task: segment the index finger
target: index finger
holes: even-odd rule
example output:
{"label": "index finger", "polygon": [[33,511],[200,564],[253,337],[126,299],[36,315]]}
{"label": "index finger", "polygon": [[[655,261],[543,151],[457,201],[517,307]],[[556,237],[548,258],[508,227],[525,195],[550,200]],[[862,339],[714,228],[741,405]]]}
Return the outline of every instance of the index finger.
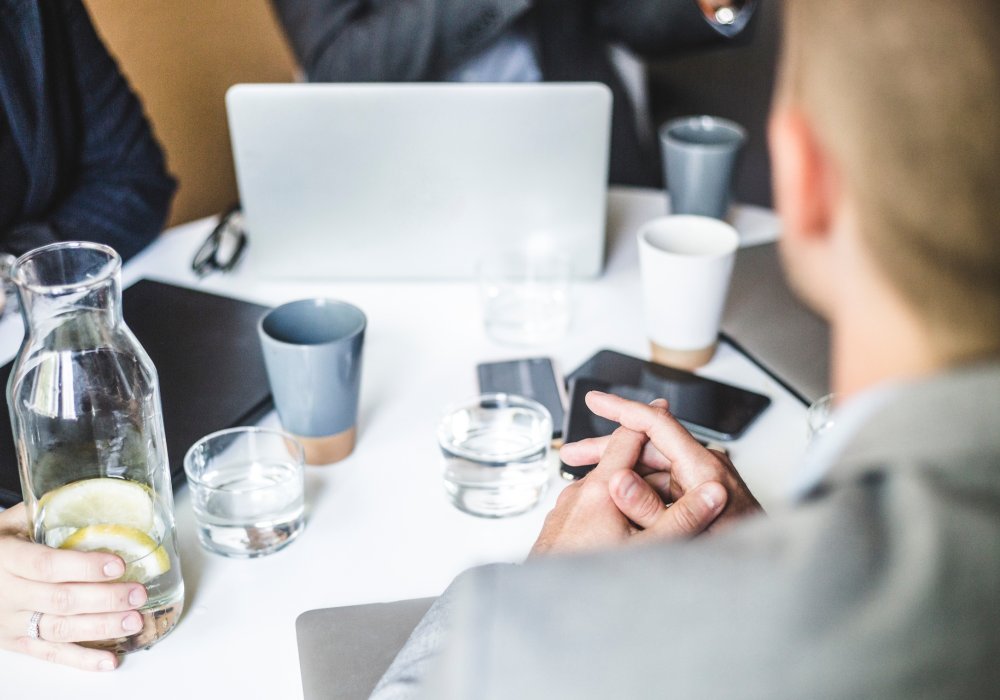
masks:
{"label": "index finger", "polygon": [[611,435],[603,454],[594,471],[606,478],[618,471],[632,470],[638,462],[643,448],[647,441],[646,435],[624,427],[619,427]]}
{"label": "index finger", "polygon": [[666,408],[633,401],[599,391],[590,391],[585,399],[588,406],[595,414],[618,423],[626,428],[646,435],[661,454],[672,462],[679,459],[694,458],[703,454],[705,449],[677,420]]}
{"label": "index finger", "polygon": [[124,564],[120,557],[106,552],[83,552],[57,549],[11,536],[0,539],[0,563],[9,573],[24,579],[52,583],[75,582],[103,582],[116,579],[124,573]]}
{"label": "index finger", "polygon": [[27,521],[25,504],[21,502],[3,511],[0,511],[0,535],[13,534],[20,534],[27,535]]}

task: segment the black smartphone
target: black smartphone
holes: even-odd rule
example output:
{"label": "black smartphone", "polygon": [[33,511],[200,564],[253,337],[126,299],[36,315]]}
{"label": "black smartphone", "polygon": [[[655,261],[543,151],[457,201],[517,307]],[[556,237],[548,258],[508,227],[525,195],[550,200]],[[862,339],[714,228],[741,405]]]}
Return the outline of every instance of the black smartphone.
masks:
{"label": "black smartphone", "polygon": [[[576,442],[587,438],[609,436],[619,425],[592,413],[585,403],[586,394],[593,390],[611,393],[612,385],[607,382],[585,377],[570,380],[569,401],[565,424],[564,437],[566,443]],[[560,470],[563,477],[569,479],[580,479],[594,468],[595,464],[571,466],[560,461]]]}
{"label": "black smartphone", "polygon": [[[565,430],[565,442],[569,443],[593,437],[601,437],[609,435],[617,428],[618,424],[593,414],[586,405],[585,398],[588,392],[593,390],[611,393],[617,387],[607,382],[586,378],[578,378],[572,381]],[[594,468],[596,464],[572,466],[560,461],[562,476],[567,479],[580,479]],[[703,446],[728,454],[726,447],[694,435],[695,439]]]}
{"label": "black smartphone", "polygon": [[561,383],[557,377],[553,363],[550,358],[541,357],[478,364],[477,369],[480,391],[484,393],[507,393],[526,397],[539,402],[551,413],[553,427],[553,439],[561,437],[565,418],[564,401],[564,391]]}
{"label": "black smartphone", "polygon": [[712,440],[726,441],[738,438],[772,402],[767,396],[677,369],[650,362],[609,350],[601,350],[567,377],[568,383],[583,377],[604,382],[608,387],[605,391],[646,403],[658,398],[668,399],[672,414],[695,435]]}

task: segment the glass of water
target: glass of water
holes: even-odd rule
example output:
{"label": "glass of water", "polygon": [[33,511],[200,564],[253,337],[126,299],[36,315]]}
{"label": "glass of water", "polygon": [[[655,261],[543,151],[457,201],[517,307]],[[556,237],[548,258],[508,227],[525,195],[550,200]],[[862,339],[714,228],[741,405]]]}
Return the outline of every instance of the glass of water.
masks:
{"label": "glass of water", "polygon": [[496,518],[522,513],[535,506],[547,488],[549,477],[548,458],[552,432],[552,419],[546,408],[534,400],[507,394],[484,394],[450,408],[443,417],[438,428],[438,441],[445,461],[444,482],[446,492],[456,507],[473,515]]}
{"label": "glass of water", "polygon": [[184,463],[201,544],[210,551],[229,557],[244,558],[261,556],[278,551],[293,541],[304,528],[304,485],[303,448],[292,436],[280,431],[254,427],[240,427],[212,433],[196,442],[185,456]]}
{"label": "glass of water", "polygon": [[569,257],[559,251],[541,248],[521,251],[513,251],[482,261],[479,267],[479,274],[484,323],[487,334],[498,342],[514,345],[536,345],[556,341],[566,333],[570,325],[571,309],[570,287],[571,267]]}
{"label": "glass of water", "polygon": [[835,394],[831,393],[820,397],[807,408],[807,440],[811,441],[819,435],[826,432],[832,428],[834,424],[834,411],[836,398]]}

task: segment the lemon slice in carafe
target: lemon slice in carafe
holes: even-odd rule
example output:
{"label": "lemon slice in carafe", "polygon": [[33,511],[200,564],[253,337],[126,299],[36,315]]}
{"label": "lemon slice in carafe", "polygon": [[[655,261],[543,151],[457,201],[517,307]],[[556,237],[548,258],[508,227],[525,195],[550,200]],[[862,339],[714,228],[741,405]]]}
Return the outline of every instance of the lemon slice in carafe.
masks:
{"label": "lemon slice in carafe", "polygon": [[144,583],[170,570],[170,560],[166,550],[144,532],[128,526],[113,524],[99,524],[80,528],[64,540],[60,548],[81,551],[101,551],[116,554],[126,562],[126,569],[120,580]]}
{"label": "lemon slice in carafe", "polygon": [[45,494],[38,502],[46,530],[69,527],[80,528],[92,525],[111,523],[129,527],[147,533],[153,531],[154,519],[154,506],[148,487],[135,482],[117,478],[103,477],[73,482]]}

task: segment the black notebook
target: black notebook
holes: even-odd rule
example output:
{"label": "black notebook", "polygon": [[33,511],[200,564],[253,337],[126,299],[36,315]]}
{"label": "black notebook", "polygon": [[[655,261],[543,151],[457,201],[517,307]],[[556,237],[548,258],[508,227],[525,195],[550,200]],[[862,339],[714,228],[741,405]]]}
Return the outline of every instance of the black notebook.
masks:
{"label": "black notebook", "polygon": [[[162,402],[166,442],[174,489],[184,482],[183,459],[188,448],[198,439],[208,433],[225,428],[254,423],[270,409],[272,404],[256,326],[267,307],[150,280],[141,280],[123,292],[123,317],[149,355],[158,372]],[[7,401],[2,399],[0,406],[0,506],[10,507],[22,498]],[[13,364],[9,363],[0,369],[0,388],[5,388]]]}

